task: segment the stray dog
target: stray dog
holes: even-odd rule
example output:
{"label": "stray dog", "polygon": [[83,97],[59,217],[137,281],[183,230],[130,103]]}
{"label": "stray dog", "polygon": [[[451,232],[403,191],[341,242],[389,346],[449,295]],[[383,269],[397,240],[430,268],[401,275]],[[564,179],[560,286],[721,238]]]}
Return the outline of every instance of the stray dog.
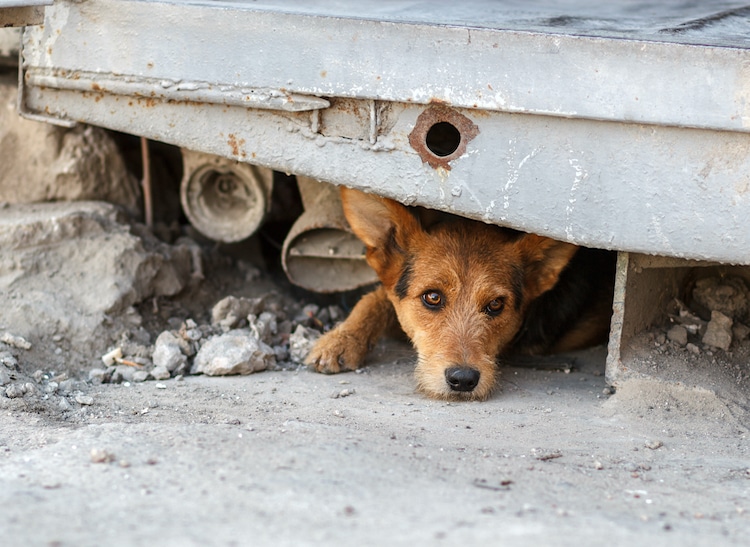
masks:
{"label": "stray dog", "polygon": [[510,352],[539,354],[569,351],[604,342],[609,329],[614,278],[614,253],[583,248],[564,242],[449,215],[431,223],[419,218],[419,209],[406,207],[390,199],[342,187],[341,194],[345,215],[353,231],[366,246],[366,259],[383,283],[357,303],[347,319],[320,339],[306,360],[318,372],[331,373],[357,369],[388,325],[396,319],[419,353],[415,374],[419,390],[431,398],[453,400],[486,400],[497,382],[497,355]]}

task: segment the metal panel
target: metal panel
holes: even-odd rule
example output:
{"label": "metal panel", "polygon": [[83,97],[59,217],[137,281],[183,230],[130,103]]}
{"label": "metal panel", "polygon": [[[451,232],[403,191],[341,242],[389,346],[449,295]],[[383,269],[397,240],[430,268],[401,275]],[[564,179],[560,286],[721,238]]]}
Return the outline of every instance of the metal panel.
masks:
{"label": "metal panel", "polygon": [[[552,35],[494,29],[346,18],[335,15],[310,16],[280,11],[284,4],[267,2],[261,10],[252,2],[193,3],[189,2],[138,2],[119,0],[95,0],[84,2],[58,2],[44,26],[29,33],[26,54],[28,66],[53,71],[112,73],[137,77],[286,90],[302,94],[418,103],[441,102],[461,107],[572,117],[748,131],[750,123],[750,51],[725,47],[699,47],[673,43],[580,36],[578,27],[557,26]],[[445,22],[454,8],[438,1],[429,12]],[[335,6],[347,6],[365,15],[379,2],[339,3]],[[476,19],[495,3],[474,1]],[[389,6],[409,6],[412,2],[389,2]],[[415,5],[407,13],[423,13]]]}
{"label": "metal panel", "polygon": [[[421,3],[390,1],[382,5],[403,14],[395,23],[366,18],[379,2],[333,3],[329,11],[361,9],[359,18],[333,13],[301,14],[301,4],[227,2],[217,3],[92,0],[83,3],[62,1],[49,9],[45,26],[25,32],[25,107],[33,113],[96,124],[198,150],[373,191],[398,199],[591,246],[725,262],[750,264],[750,231],[746,221],[750,207],[750,50],[720,46],[732,32],[705,33],[707,46],[695,46],[695,29],[736,20],[737,9],[691,25],[671,14],[667,19],[685,32],[662,33],[671,41],[654,42],[661,34],[641,29],[631,34],[639,39],[623,40],[627,29],[601,31],[619,36],[579,36],[594,33],[590,18],[577,25],[560,25],[560,34],[529,33],[490,27],[498,12],[492,10],[484,28],[448,26],[449,5],[434,24],[409,20]],[[464,151],[432,165],[413,146],[413,130],[429,102],[453,106],[454,119],[466,118],[475,131]],[[264,90],[282,102],[243,103],[242,90]],[[290,102],[303,105],[302,112],[285,111],[281,105]],[[470,6],[496,6],[501,4],[475,1]],[[226,89],[238,100],[226,101]],[[684,35],[689,44],[673,43]]]}

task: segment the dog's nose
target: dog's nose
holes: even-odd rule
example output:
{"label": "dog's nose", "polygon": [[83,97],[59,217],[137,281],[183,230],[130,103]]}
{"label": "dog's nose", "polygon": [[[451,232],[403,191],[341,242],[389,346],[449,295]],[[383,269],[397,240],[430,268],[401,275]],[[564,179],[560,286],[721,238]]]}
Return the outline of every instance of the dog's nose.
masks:
{"label": "dog's nose", "polygon": [[480,376],[480,372],[472,367],[464,366],[456,366],[445,369],[445,378],[452,391],[468,392],[473,390],[479,382]]}

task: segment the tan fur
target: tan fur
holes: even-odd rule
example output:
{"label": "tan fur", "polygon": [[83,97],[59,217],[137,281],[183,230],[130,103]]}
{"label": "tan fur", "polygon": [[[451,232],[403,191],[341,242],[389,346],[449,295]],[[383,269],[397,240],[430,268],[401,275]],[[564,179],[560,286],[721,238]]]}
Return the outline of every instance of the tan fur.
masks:
{"label": "tan fur", "polygon": [[[496,356],[508,348],[522,324],[525,311],[531,301],[552,288],[577,249],[574,245],[535,235],[518,236],[493,226],[461,219],[439,224],[427,231],[410,210],[392,200],[343,188],[341,194],[345,213],[354,232],[366,245],[368,262],[376,271],[382,283],[380,287],[360,300],[346,321],[322,337],[306,360],[317,371],[331,373],[358,368],[372,345],[395,316],[419,354],[415,373],[418,389],[430,397],[441,399],[482,400],[491,394],[497,379]],[[479,372],[478,384],[470,391],[454,391],[446,382],[446,370],[457,366],[467,366]],[[561,342],[565,349],[570,349],[586,338],[584,329]],[[429,302],[439,299],[442,305],[436,310],[425,304],[424,294]],[[488,306],[503,304],[502,311],[496,315],[490,313]]]}

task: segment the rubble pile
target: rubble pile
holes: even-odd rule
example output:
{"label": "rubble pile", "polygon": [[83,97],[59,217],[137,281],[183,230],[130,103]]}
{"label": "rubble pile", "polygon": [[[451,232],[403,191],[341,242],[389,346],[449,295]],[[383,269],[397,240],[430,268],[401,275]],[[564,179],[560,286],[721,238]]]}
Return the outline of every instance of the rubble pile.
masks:
{"label": "rubble pile", "polygon": [[750,290],[746,281],[740,277],[709,277],[697,280],[691,294],[690,307],[676,298],[668,315],[671,325],[664,336],[676,347],[683,348],[692,353],[699,354],[703,351],[713,352],[718,349],[727,352],[735,345],[743,343],[750,335]]}
{"label": "rubble pile", "polygon": [[151,345],[138,330],[125,333],[119,343],[102,357],[103,366],[89,371],[89,380],[104,383],[139,382],[149,380],[164,380],[198,374],[213,376],[228,375],[243,375],[270,369],[286,369],[299,367],[312,346],[322,333],[343,317],[343,311],[337,306],[320,307],[314,304],[304,306],[292,316],[288,315],[289,305],[284,305],[275,294],[257,298],[227,296],[216,303],[212,309],[210,322],[199,324],[193,319],[187,319],[176,328],[161,332]]}

